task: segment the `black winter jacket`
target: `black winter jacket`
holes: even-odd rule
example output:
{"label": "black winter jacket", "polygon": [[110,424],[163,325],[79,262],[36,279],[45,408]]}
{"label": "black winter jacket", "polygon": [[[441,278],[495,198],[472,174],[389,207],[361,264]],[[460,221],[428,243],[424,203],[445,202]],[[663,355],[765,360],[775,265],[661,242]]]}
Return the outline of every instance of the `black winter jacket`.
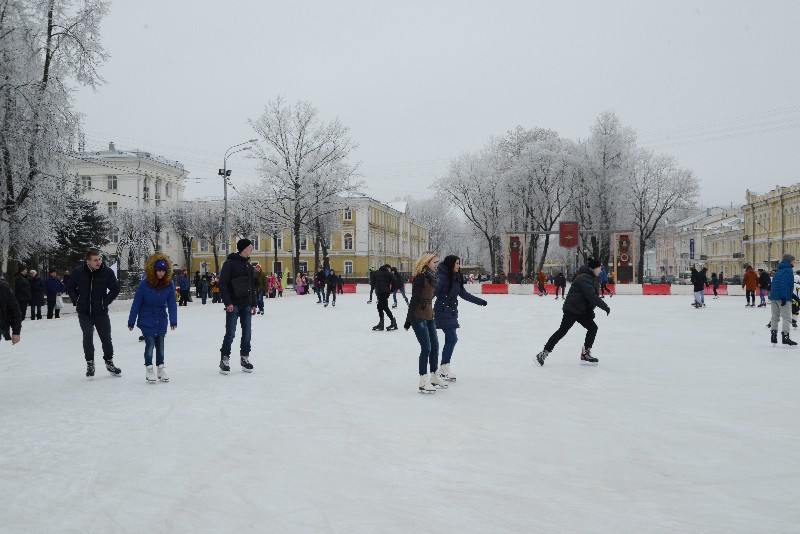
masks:
{"label": "black winter jacket", "polygon": [[27,306],[30,302],[31,298],[31,291],[29,279],[21,273],[17,273],[15,277],[15,284],[14,293],[19,304]]}
{"label": "black winter jacket", "polygon": [[328,290],[332,291],[336,289],[336,286],[338,282],[338,276],[332,273],[326,277],[326,285]]}
{"label": "black winter jacket", "polygon": [[43,306],[45,303],[45,289],[43,281],[38,275],[29,279],[30,287],[30,293],[31,295],[30,304],[39,306]]}
{"label": "black winter jacket", "polygon": [[75,268],[67,283],[66,288],[72,302],[77,308],[78,313],[93,316],[97,316],[107,314],[109,305],[116,299],[120,290],[117,279],[113,271],[103,262],[96,271],[91,271],[87,264]]}
{"label": "black winter jacket", "polygon": [[395,287],[395,278],[391,271],[382,267],[378,271],[374,271],[374,285],[375,293],[379,295],[390,295]]}
{"label": "black winter jacket", "polygon": [[565,288],[566,286],[566,279],[564,275],[565,274],[559,273],[554,278],[554,284],[555,286]]}
{"label": "black winter jacket", "polygon": [[230,253],[223,265],[220,272],[220,279],[219,283],[220,295],[225,306],[233,305],[238,307],[251,306],[257,306],[257,301],[256,292],[253,281],[253,274],[254,270],[248,259],[243,257],[238,253]]}
{"label": "black winter jacket", "polygon": [[691,279],[692,284],[693,282],[693,290],[696,292],[703,291],[706,286],[708,286],[708,281],[706,275],[707,271],[704,267],[702,270],[698,272],[696,271],[692,272]]}
{"label": "black winter jacket", "polygon": [[565,299],[562,309],[566,312],[578,315],[593,315],[594,308],[598,307],[608,312],[610,309],[603,300],[599,298],[595,284],[595,276],[593,271],[587,266],[583,264],[578,271],[577,275],[574,279]]}
{"label": "black winter jacket", "polygon": [[759,275],[758,282],[759,288],[767,290],[771,289],[771,280],[768,272],[764,271]]}
{"label": "black winter jacket", "polygon": [[19,335],[21,329],[22,313],[20,309],[16,298],[6,280],[0,280],[0,328],[3,338],[9,340],[11,335]]}

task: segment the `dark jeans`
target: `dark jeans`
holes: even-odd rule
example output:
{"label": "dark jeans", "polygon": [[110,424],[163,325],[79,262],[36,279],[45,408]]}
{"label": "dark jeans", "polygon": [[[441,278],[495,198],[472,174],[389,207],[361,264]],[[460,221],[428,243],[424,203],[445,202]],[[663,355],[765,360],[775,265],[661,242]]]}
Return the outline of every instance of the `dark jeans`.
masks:
{"label": "dark jeans", "polygon": [[59,318],[60,314],[60,310],[59,309],[55,309],[55,301],[51,304],[48,300],[47,307],[47,318],[49,319],[53,318],[53,317],[55,313],[55,318]]}
{"label": "dark jeans", "polygon": [[394,317],[389,308],[388,302],[389,298],[389,294],[376,294],[378,302],[377,307],[380,319],[382,322],[384,319],[384,313],[386,313],[391,321],[394,321]]}
{"label": "dark jeans", "polygon": [[750,303],[752,298],[752,303],[755,304],[755,290],[749,291],[751,290],[746,290],[746,295],[747,303]]}
{"label": "dark jeans", "polygon": [[221,356],[230,356],[231,352],[232,343],[235,337],[237,320],[240,322],[242,331],[240,347],[240,355],[248,356],[251,349],[251,322],[252,324],[251,306],[244,306],[240,307],[234,305],[233,312],[226,312],[226,331],[221,350]]}
{"label": "dark jeans", "polygon": [[149,366],[153,364],[152,357],[154,346],[156,353],[156,365],[160,365],[164,364],[164,337],[166,336],[160,335],[152,336],[144,335],[145,346],[144,353],[145,365]]}
{"label": "dark jeans", "polygon": [[563,297],[565,288],[563,288],[560,286],[555,286],[555,294],[557,298],[559,295],[559,291],[561,292],[561,296]]}
{"label": "dark jeans", "polygon": [[548,351],[552,351],[556,345],[567,333],[576,322],[587,329],[584,345],[587,349],[592,347],[598,328],[592,316],[588,315],[578,315],[568,312],[564,312],[561,324],[558,330],[550,337],[545,346],[544,349]]}
{"label": "dark jeans", "polygon": [[181,306],[185,306],[189,305],[187,303],[189,296],[190,291],[186,290],[179,290],[180,296],[179,305]]}
{"label": "dark jeans", "polygon": [[398,291],[400,292],[403,297],[407,305],[409,302],[404,289],[404,285],[400,285],[393,293],[393,302],[396,306],[397,302],[397,298],[396,295]]}
{"label": "dark jeans", "polygon": [[42,305],[40,304],[32,304],[30,305],[31,313],[31,320],[38,319],[42,319]]}
{"label": "dark jeans", "polygon": [[538,286],[538,293],[546,295],[547,293],[544,284],[539,283]]}
{"label": "dark jeans", "polygon": [[611,291],[607,289],[607,282],[602,282],[601,280],[600,287],[600,294],[601,296],[605,294],[607,291],[610,295],[611,293]]}
{"label": "dark jeans", "polygon": [[201,293],[200,297],[201,299],[202,304],[205,305],[207,301],[207,293]]}
{"label": "dark jeans", "polygon": [[431,373],[435,373],[438,367],[438,337],[434,320],[413,319],[411,324],[414,332],[420,345],[421,352],[419,358],[419,375],[427,374],[429,367]]}
{"label": "dark jeans", "polygon": [[456,332],[456,328],[451,328],[449,329],[443,329],[445,337],[445,343],[442,352],[442,357],[441,364],[449,364],[456,344],[458,341],[457,333]]}
{"label": "dark jeans", "polygon": [[330,299],[331,295],[333,295],[333,303],[337,302],[336,301],[336,292],[335,288],[329,287],[328,286],[327,291],[327,292],[325,296],[325,302],[328,303]]}
{"label": "dark jeans", "polygon": [[715,286],[712,286],[714,298],[718,296],[717,289],[719,289]]}
{"label": "dark jeans", "polygon": [[372,301],[374,291],[374,287],[372,284],[370,287],[370,291],[369,300]]}
{"label": "dark jeans", "polygon": [[316,294],[318,298],[318,302],[322,302],[324,298],[324,290],[322,287],[318,286],[314,288],[315,294]]}
{"label": "dark jeans", "polygon": [[83,335],[83,347],[86,361],[94,361],[94,355],[93,332],[96,329],[101,341],[103,352],[103,359],[107,361],[113,359],[113,348],[111,336],[111,326],[108,314],[93,316],[85,314],[79,313],[78,316]]}
{"label": "dark jeans", "polygon": [[264,310],[264,293],[266,293],[262,290],[258,290],[260,291],[257,291],[257,305],[259,312],[263,312]]}

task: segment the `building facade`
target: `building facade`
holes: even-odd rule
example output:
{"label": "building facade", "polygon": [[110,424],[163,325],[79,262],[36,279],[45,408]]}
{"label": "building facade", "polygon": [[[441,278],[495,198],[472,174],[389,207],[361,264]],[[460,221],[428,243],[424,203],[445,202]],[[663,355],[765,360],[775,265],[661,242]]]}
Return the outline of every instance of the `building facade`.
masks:
{"label": "building facade", "polygon": [[[107,212],[112,228],[105,251],[113,261],[120,261],[123,269],[129,269],[128,260],[124,251],[118,251],[119,231],[114,227],[116,213],[124,209],[139,210],[150,208],[175,206],[183,197],[187,172],[182,164],[144,151],[134,150],[117,150],[112,142],[106,151],[77,152],[71,160],[68,172],[83,189],[85,198],[99,203],[99,207]],[[184,264],[181,243],[164,219],[162,230],[155,240],[161,250],[171,258],[176,267]]]}
{"label": "building facade", "polygon": [[785,252],[800,258],[800,183],[785,187],[779,187],[769,192],[761,194],[747,191],[743,208],[744,219],[743,224],[744,260],[756,268],[775,269]]}

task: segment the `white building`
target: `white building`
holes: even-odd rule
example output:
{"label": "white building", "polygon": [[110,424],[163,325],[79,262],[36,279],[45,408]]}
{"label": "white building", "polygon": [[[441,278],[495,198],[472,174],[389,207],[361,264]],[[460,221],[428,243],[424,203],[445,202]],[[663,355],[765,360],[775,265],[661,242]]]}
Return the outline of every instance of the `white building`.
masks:
{"label": "white building", "polygon": [[[106,151],[77,152],[69,164],[69,173],[85,189],[84,198],[99,202],[100,207],[106,209],[110,220],[114,223],[114,216],[119,210],[174,206],[182,200],[188,173],[180,162],[171,160],[141,150],[117,150],[112,141]],[[166,221],[158,238],[160,249],[172,259],[175,266],[183,265],[183,253],[180,241],[174,233]],[[112,230],[109,243],[104,250],[112,259],[119,260],[117,249],[118,233]],[[121,263],[127,269],[126,257]]]}

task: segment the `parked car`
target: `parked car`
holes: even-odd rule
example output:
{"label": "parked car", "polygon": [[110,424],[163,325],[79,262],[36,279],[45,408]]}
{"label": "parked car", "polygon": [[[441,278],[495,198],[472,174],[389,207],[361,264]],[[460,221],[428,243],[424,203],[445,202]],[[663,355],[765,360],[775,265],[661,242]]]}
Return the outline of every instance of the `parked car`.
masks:
{"label": "parked car", "polygon": [[741,285],[742,283],[742,278],[738,275],[734,275],[733,277],[724,279],[724,284],[733,285]]}

